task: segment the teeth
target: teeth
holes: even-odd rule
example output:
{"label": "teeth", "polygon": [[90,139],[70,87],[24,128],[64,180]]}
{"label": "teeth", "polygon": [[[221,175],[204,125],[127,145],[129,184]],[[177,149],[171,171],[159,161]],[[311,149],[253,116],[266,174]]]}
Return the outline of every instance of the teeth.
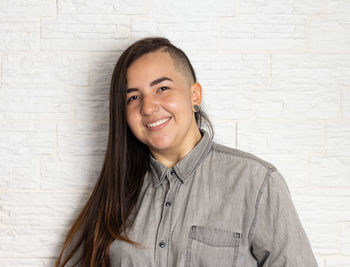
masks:
{"label": "teeth", "polygon": [[169,120],[171,118],[164,118],[166,119],[162,119],[154,123],[148,124],[147,123],[147,127],[154,127],[162,124]]}

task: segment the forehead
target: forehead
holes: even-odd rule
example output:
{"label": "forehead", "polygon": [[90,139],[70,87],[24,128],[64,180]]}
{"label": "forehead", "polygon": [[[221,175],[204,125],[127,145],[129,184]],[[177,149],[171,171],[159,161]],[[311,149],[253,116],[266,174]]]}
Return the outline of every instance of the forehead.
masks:
{"label": "forehead", "polygon": [[179,76],[175,68],[173,60],[170,55],[166,52],[162,52],[156,51],[158,52],[151,52],[144,55],[137,59],[128,67],[127,72],[127,81],[130,82],[134,81],[135,79],[139,80],[143,78],[153,78],[156,76],[160,76],[164,75],[173,76],[173,78],[177,78],[174,76]]}

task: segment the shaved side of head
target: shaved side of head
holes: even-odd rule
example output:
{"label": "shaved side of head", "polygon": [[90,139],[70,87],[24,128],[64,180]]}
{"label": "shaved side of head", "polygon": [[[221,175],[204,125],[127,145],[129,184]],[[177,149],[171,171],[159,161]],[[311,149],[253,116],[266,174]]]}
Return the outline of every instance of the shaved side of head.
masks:
{"label": "shaved side of head", "polygon": [[168,47],[163,47],[159,50],[162,52],[168,52],[171,58],[173,59],[175,70],[181,73],[185,79],[187,84],[189,87],[195,82],[195,78],[193,76],[190,65],[187,58],[180,53]]}

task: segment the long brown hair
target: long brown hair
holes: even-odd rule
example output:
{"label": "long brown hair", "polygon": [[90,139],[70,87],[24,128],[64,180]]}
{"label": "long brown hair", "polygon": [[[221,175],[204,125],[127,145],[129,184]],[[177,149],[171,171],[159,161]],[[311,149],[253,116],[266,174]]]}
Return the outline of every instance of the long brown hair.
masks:
{"label": "long brown hair", "polygon": [[[126,76],[127,70],[131,63],[143,55],[157,50],[161,48],[170,54],[174,61],[179,62],[189,69],[195,83],[197,79],[194,70],[188,58],[182,50],[174,46],[168,39],[160,37],[148,37],[137,41],[127,48],[118,59],[111,80],[109,103],[109,134],[107,147],[101,172],[94,188],[84,207],[76,219],[68,233],[59,256],[56,262],[56,267],[65,266],[74,256],[78,255],[78,260],[71,266],[110,266],[109,257],[109,248],[113,240],[117,239],[125,241],[131,244],[137,245],[139,244],[129,239],[124,230],[133,224],[129,216],[138,198],[143,182],[144,175],[149,169],[149,148],[135,137],[128,126],[126,120]],[[211,138],[213,138],[214,131],[207,114],[201,108],[195,115],[197,125],[200,129],[204,121],[209,127]],[[65,259],[62,254],[66,254]]]}

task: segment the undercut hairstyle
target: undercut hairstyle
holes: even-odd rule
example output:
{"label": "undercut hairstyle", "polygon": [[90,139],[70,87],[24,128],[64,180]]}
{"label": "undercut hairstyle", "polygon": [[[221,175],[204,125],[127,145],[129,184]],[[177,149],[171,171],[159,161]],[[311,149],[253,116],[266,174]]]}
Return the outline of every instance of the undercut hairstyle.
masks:
{"label": "undercut hairstyle", "polygon": [[[130,239],[127,235],[126,230],[133,225],[135,213],[132,212],[138,199],[146,172],[150,170],[149,159],[149,148],[135,137],[129,127],[126,120],[126,93],[127,81],[126,76],[128,68],[135,60],[148,53],[159,50],[168,52],[173,59],[175,67],[186,75],[192,83],[197,81],[193,67],[184,52],[170,43],[168,39],[161,37],[148,37],[137,41],[128,47],[120,56],[115,66],[111,80],[109,100],[109,135],[103,165],[96,183],[87,201],[65,237],[64,243],[55,265],[56,267],[71,266],[110,267],[109,248],[114,240],[124,241],[136,246],[142,247],[142,245]],[[203,121],[208,127],[211,139],[213,139],[214,133],[213,126],[206,114],[200,106],[200,110],[194,113],[197,126],[201,129]]]}
{"label": "undercut hairstyle", "polygon": [[188,87],[197,81],[195,73],[191,64],[188,58],[184,52],[180,49],[177,48],[173,46],[165,46],[160,49],[161,52],[166,52],[169,54],[173,61],[175,70],[181,73],[185,79],[187,83]]}

